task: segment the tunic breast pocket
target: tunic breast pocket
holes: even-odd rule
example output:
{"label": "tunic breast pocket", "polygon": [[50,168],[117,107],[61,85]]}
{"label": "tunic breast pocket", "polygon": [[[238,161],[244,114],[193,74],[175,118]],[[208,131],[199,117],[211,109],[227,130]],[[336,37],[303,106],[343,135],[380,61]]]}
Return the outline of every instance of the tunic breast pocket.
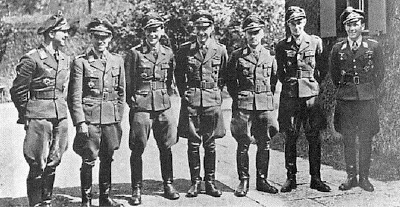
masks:
{"label": "tunic breast pocket", "polygon": [[310,65],[313,68],[315,68],[316,63],[315,58],[315,51],[305,51],[304,53],[304,57],[306,64]]}
{"label": "tunic breast pocket", "polygon": [[263,76],[266,77],[270,77],[272,72],[272,63],[264,63],[263,66]]}

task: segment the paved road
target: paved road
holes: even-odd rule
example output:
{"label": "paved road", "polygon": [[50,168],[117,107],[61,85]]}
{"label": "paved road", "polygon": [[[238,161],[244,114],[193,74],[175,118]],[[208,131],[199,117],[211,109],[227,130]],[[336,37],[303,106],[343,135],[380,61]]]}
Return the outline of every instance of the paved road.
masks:
{"label": "paved road", "polygon": [[[143,206],[252,206],[377,206],[400,206],[400,181],[383,183],[372,179],[372,182],[376,188],[375,192],[369,193],[357,188],[347,192],[336,190],[345,176],[345,172],[335,170],[328,166],[322,166],[322,178],[332,187],[333,191],[329,193],[322,193],[309,188],[308,161],[298,158],[298,188],[290,193],[281,193],[273,195],[255,191],[255,156],[256,146],[250,146],[250,170],[251,174],[250,189],[247,197],[238,198],[233,195],[233,191],[238,183],[235,158],[236,143],[229,132],[225,138],[217,140],[217,186],[224,191],[221,198],[215,198],[202,194],[195,198],[188,198],[184,196],[190,185],[190,179],[186,151],[186,139],[181,139],[173,148],[175,185],[181,193],[181,199],[174,201],[166,200],[162,195],[162,184],[158,156],[158,152],[154,139],[151,139],[144,153],[144,187]],[[17,113],[11,102],[0,106],[0,206],[27,206],[25,181],[28,171],[28,167],[22,155],[22,146],[24,135],[24,131],[21,125],[16,125]],[[73,152],[71,148],[65,154],[61,164],[57,169],[54,194],[54,200],[55,206],[79,206],[80,201],[79,178],[80,157]],[[121,149],[116,152],[113,164],[113,189],[114,198],[129,207],[128,200],[130,196],[130,179],[128,137],[127,131],[128,127],[127,119],[124,119],[123,125],[124,131]],[[272,151],[269,175],[270,182],[279,189],[285,180],[284,156],[282,152]],[[226,106],[230,106],[227,99],[224,112],[227,127],[230,120],[230,112]],[[71,147],[75,130],[70,122],[70,133],[69,138]],[[98,206],[98,189],[96,184],[94,189],[95,197],[93,204]],[[96,173],[94,174],[95,185],[98,178]],[[97,164],[94,172],[99,172]],[[179,105],[173,105],[177,109]]]}

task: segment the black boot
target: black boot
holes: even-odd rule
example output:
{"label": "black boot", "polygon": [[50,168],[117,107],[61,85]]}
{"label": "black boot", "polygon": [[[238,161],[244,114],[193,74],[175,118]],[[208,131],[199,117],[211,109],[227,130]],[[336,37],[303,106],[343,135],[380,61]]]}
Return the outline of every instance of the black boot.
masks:
{"label": "black boot", "polygon": [[238,197],[242,197],[246,196],[249,188],[249,161],[248,152],[249,144],[245,143],[238,142],[237,153],[236,152],[237,169],[239,177],[240,183],[235,191],[234,195]]}
{"label": "black boot", "polygon": [[172,153],[170,148],[166,149],[160,148],[160,156],[161,170],[162,176],[164,183],[164,195],[167,199],[174,200],[179,199],[179,194],[172,184],[173,182],[173,168],[172,157]]}
{"label": "black boot", "polygon": [[240,183],[236,189],[234,193],[234,195],[238,197],[242,197],[246,196],[249,189],[249,179],[242,179],[241,178]]}
{"label": "black boot", "polygon": [[289,192],[297,188],[296,178],[297,168],[296,164],[297,152],[296,146],[297,138],[298,137],[297,133],[288,131],[290,132],[288,132],[284,133],[286,134],[285,141],[285,167],[287,171],[287,179],[283,185],[282,184],[281,192]]}
{"label": "black boot", "polygon": [[207,140],[207,143],[203,143],[203,145],[205,149],[204,163],[205,179],[205,186],[206,194],[210,195],[214,197],[220,197],[222,194],[222,192],[216,188],[215,183],[215,174],[216,162],[215,139],[211,138]]}
{"label": "black boot", "polygon": [[347,173],[347,177],[346,181],[339,186],[339,190],[346,191],[344,190],[349,190],[354,187],[358,186],[358,182],[357,177],[356,170],[355,166],[351,165],[350,165],[346,167]]}
{"label": "black boot", "polygon": [[330,192],[331,190],[332,189],[321,180],[320,176],[312,176],[311,178],[310,187],[311,189],[315,189],[321,192]]}
{"label": "black boot", "polygon": [[372,137],[365,136],[361,136],[363,137],[360,137],[360,141],[359,162],[359,186],[366,191],[371,192],[375,191],[373,186],[368,179],[371,160],[372,143]]}
{"label": "black boot", "polygon": [[296,177],[295,173],[288,172],[287,175],[287,179],[283,185],[282,184],[281,192],[288,192],[292,191],[292,190],[297,188]]}
{"label": "black boot", "polygon": [[360,175],[359,182],[359,186],[366,191],[371,192],[375,191],[374,190],[374,187],[373,186],[368,179],[368,177],[361,177]]}
{"label": "black boot", "polygon": [[81,191],[82,197],[82,201],[81,206],[84,207],[89,207],[91,206],[92,194],[92,170],[94,163],[94,162],[89,163],[89,164],[84,161],[82,164],[80,171]]}
{"label": "black boot", "polygon": [[131,176],[132,192],[132,196],[129,202],[129,204],[136,206],[141,204],[142,184],[142,158],[140,154],[137,154],[132,151],[130,159]]}
{"label": "black boot", "polygon": [[42,178],[43,187],[42,196],[42,205],[40,206],[44,206],[48,207],[51,206],[52,195],[54,182],[55,178],[55,168],[53,167],[46,167],[43,173]]}
{"label": "black boot", "polygon": [[114,201],[114,200],[110,198],[111,186],[111,161],[109,160],[100,160],[99,187],[100,194],[99,199],[99,206],[105,206],[120,207],[124,205],[119,203],[118,203]]}
{"label": "black boot", "polygon": [[188,155],[188,159],[192,184],[191,185],[186,195],[188,197],[197,197],[201,190],[200,164],[200,156],[199,151],[200,143],[196,142],[193,142],[189,140],[188,143],[188,152],[187,150]]}
{"label": "black boot", "polygon": [[270,185],[267,180],[268,175],[269,161],[270,154],[269,147],[269,142],[266,142],[260,139],[257,143],[256,165],[257,172],[256,183],[256,189],[259,191],[265,192],[269,193],[274,194],[278,193],[278,191],[275,187]]}
{"label": "black boot", "polygon": [[30,207],[41,205],[42,199],[42,185],[43,187],[42,180],[42,172],[40,168],[31,166],[27,180],[27,193],[29,202],[29,206],[32,206]]}

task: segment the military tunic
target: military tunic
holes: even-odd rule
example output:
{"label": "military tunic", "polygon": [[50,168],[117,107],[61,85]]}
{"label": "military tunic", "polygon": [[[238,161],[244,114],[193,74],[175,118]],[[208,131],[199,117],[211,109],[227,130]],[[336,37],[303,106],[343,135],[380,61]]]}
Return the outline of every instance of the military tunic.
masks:
{"label": "military tunic", "polygon": [[[248,140],[253,136],[257,139],[263,138],[269,141],[272,135],[277,132],[278,128],[277,120],[273,118],[272,113],[275,109],[273,97],[277,80],[277,66],[275,57],[270,54],[270,51],[260,45],[256,55],[249,47],[242,48],[233,52],[226,71],[226,83],[230,94],[233,100],[232,108],[233,112],[231,127],[232,134],[237,140],[245,138]],[[269,133],[272,129],[272,134]]]}
{"label": "military tunic", "polygon": [[219,138],[225,136],[225,131],[221,109],[222,98],[221,95],[221,89],[223,85],[222,74],[226,68],[227,60],[227,52],[225,47],[214,40],[210,40],[204,55],[203,48],[199,48],[198,42],[189,42],[182,45],[177,55],[177,64],[175,74],[178,89],[182,99],[180,118],[178,126],[178,136],[201,139],[202,134],[210,137]]}
{"label": "military tunic", "polygon": [[125,67],[127,76],[127,102],[130,107],[130,134],[129,147],[133,150],[135,146],[140,148],[138,150],[143,152],[150,134],[150,129],[153,128],[154,136],[160,146],[169,148],[177,142],[176,123],[172,120],[171,103],[169,95],[172,91],[173,77],[175,66],[174,56],[172,50],[166,46],[160,45],[158,51],[152,51],[148,45],[144,43],[133,48],[128,52],[125,63]]}
{"label": "military tunic", "polygon": [[78,133],[74,141],[74,151],[86,159],[95,160],[98,156],[106,158],[112,157],[114,150],[119,148],[121,139],[122,131],[120,123],[124,112],[125,92],[125,76],[124,63],[122,57],[105,51],[103,58],[98,57],[95,53],[93,48],[89,48],[86,53],[75,58],[71,72],[71,80],[69,85],[68,102],[72,120],[75,126],[83,122],[89,124],[89,138]]}
{"label": "military tunic", "polygon": [[30,166],[43,170],[46,166],[55,167],[60,163],[62,155],[66,151],[68,144],[68,133],[66,93],[69,78],[70,64],[70,60],[68,56],[59,51],[58,59],[41,45],[38,49],[32,50],[22,57],[19,63],[16,67],[17,75],[10,90],[12,100],[17,108],[19,115],[18,123],[23,124],[27,121],[29,122],[25,137],[23,150],[26,159]]}

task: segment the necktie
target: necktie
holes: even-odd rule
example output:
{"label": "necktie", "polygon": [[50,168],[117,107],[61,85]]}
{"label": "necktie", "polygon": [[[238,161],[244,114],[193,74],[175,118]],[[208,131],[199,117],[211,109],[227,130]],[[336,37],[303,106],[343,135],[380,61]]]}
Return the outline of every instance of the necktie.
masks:
{"label": "necktie", "polygon": [[57,62],[59,61],[59,52],[57,49],[54,54],[54,56]]}
{"label": "necktie", "polygon": [[354,41],[352,45],[352,51],[355,53],[358,49],[358,45],[356,41]]}
{"label": "necktie", "polygon": [[205,57],[207,52],[207,48],[205,44],[204,46],[203,44],[201,52],[203,56],[204,57]]}

